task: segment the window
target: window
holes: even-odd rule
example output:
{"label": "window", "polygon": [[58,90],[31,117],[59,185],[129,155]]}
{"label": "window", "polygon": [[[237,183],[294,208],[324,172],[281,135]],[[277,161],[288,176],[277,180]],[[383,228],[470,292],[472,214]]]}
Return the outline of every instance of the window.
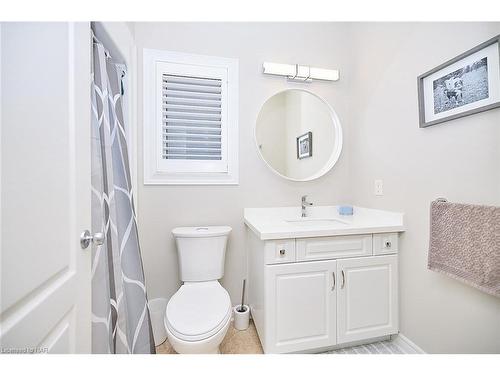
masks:
{"label": "window", "polygon": [[144,49],[144,184],[238,184],[238,61],[234,59]]}

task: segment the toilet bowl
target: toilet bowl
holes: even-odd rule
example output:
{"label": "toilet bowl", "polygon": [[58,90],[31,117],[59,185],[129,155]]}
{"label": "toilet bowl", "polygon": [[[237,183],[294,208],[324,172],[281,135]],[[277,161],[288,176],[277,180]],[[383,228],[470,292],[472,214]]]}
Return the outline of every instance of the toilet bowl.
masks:
{"label": "toilet bowl", "polygon": [[169,301],[164,319],[169,342],[177,353],[201,353],[219,353],[219,347],[229,327],[231,318],[231,303],[227,291],[216,281],[186,283],[179,289]]}
{"label": "toilet bowl", "polygon": [[184,283],[168,302],[164,319],[164,323],[169,342],[177,353],[195,354],[200,353],[210,354],[219,352],[219,346],[224,338],[230,324],[232,309],[229,293],[222,287],[218,281],[223,275],[227,238],[231,230],[229,226],[218,226],[216,227],[189,227],[175,228],[172,232],[175,238],[178,253],[180,278]]}

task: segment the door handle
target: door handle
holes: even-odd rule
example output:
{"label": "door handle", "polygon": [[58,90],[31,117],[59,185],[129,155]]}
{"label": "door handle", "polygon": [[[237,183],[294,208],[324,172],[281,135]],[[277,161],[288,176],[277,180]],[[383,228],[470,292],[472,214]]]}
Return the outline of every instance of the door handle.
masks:
{"label": "door handle", "polygon": [[331,290],[332,291],[334,291],[336,286],[336,277],[335,272],[332,272],[333,280],[333,284]]}
{"label": "door handle", "polygon": [[105,237],[104,233],[100,232],[97,232],[92,235],[88,230],[86,230],[81,234],[80,239],[80,244],[82,249],[86,249],[90,244],[91,242],[94,244],[98,245],[102,245],[104,242]]}
{"label": "door handle", "polygon": [[343,289],[345,285],[345,274],[343,269],[341,272],[342,276],[342,280],[341,289]]}

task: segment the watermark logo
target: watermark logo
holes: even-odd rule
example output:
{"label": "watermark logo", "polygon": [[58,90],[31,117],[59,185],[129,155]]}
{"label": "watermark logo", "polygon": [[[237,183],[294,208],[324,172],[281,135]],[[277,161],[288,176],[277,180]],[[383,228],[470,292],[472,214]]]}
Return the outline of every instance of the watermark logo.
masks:
{"label": "watermark logo", "polygon": [[44,347],[26,347],[22,348],[0,348],[0,353],[3,354],[39,354],[48,353],[48,348]]}

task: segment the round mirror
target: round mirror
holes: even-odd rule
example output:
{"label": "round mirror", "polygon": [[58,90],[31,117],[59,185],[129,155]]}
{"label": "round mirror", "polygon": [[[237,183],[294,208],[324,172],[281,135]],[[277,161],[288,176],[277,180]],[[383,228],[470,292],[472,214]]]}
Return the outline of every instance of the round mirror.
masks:
{"label": "round mirror", "polygon": [[256,141],[261,157],[271,169],[283,177],[295,181],[309,181],[320,177],[329,171],[335,164],[340,156],[342,145],[342,131],[339,119],[333,109],[322,99],[308,91],[299,89],[290,89],[278,93],[267,100],[262,107],[257,120],[255,133]]}

